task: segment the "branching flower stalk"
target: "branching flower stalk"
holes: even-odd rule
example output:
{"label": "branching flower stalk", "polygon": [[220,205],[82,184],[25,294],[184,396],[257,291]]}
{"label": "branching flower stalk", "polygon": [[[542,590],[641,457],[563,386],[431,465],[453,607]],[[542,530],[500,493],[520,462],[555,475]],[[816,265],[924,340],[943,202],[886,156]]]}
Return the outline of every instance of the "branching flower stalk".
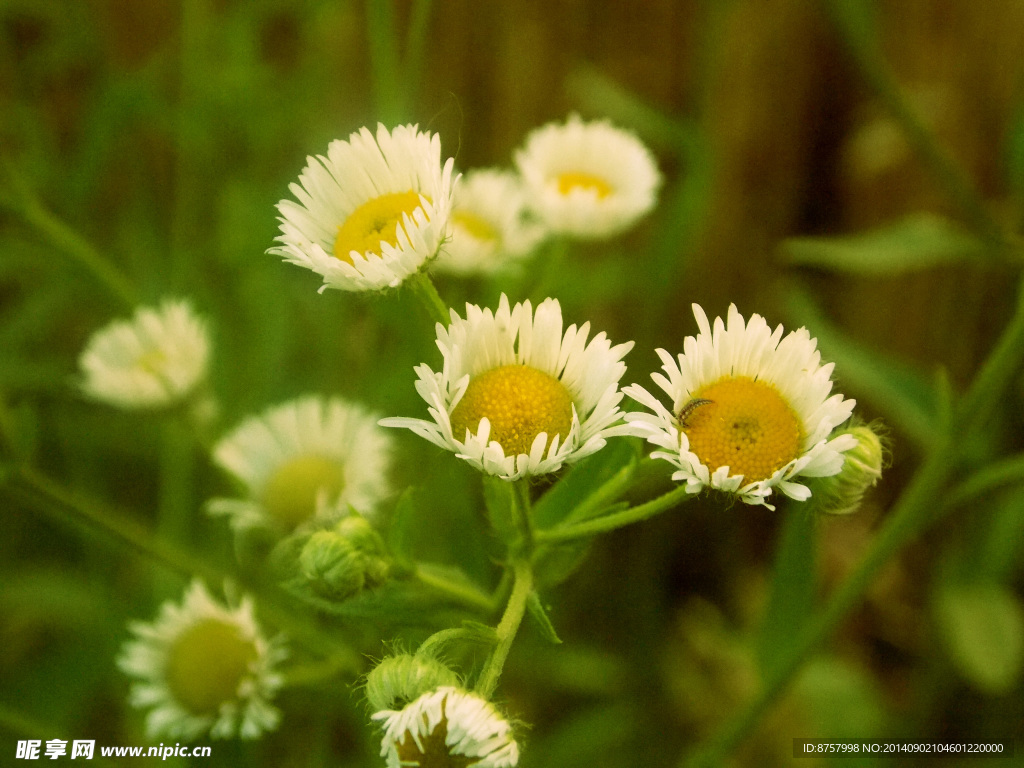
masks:
{"label": "branching flower stalk", "polygon": [[486,663],[475,685],[475,690],[482,698],[488,698],[493,694],[515,637],[526,610],[527,601],[533,589],[533,576],[531,567],[528,560],[517,560],[512,566],[515,575],[512,592],[504,613],[496,629],[497,643]]}

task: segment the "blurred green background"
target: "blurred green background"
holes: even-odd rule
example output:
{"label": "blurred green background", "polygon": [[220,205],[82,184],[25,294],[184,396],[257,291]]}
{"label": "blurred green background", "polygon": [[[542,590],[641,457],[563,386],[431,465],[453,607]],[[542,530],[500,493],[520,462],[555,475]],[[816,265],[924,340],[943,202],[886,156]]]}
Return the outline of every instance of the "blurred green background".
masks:
{"label": "blurred green background", "polygon": [[[411,368],[436,358],[432,329],[411,295],[316,294],[319,278],[264,254],[278,232],[275,207],[310,155],[365,125],[410,121],[437,133],[459,169],[506,165],[529,130],[574,111],[634,129],[655,151],[666,180],[659,206],[641,225],[615,242],[577,247],[548,285],[568,319],[636,342],[625,381],[648,384],[658,346],[676,351],[694,328],[691,302],[719,316],[730,304],[816,335],[843,392],[890,429],[891,467],[860,513],[818,527],[818,589],[826,594],[851,571],[935,436],[934,371],[945,370],[954,392],[964,389],[1014,310],[1018,258],[992,234],[1018,232],[1024,199],[1024,1],[912,0],[890,3],[737,0],[633,3],[535,0],[369,3],[314,0],[3,0],[0,4],[0,410],[4,435],[0,522],[0,763],[9,763],[18,738],[95,738],[98,744],[148,744],[114,659],[131,619],[150,620],[162,599],[177,597],[187,580],[108,536],[75,523],[62,506],[10,479],[24,462],[78,498],[91,499],[148,528],[230,571],[235,561],[227,526],[204,516],[202,502],[230,489],[199,448],[172,424],[86,402],[75,390],[77,356],[93,330],[131,310],[87,265],[95,257],[114,264],[145,304],[167,295],[191,297],[214,331],[214,375],[224,430],[255,411],[307,392],[341,394],[391,416],[420,413]],[[524,722],[522,766],[669,766],[714,731],[758,688],[756,638],[769,593],[781,514],[709,498],[597,541],[580,571],[544,596],[564,644],[554,648],[527,627],[516,644],[498,694],[507,711]],[[960,507],[889,561],[857,607],[734,756],[737,765],[785,765],[796,737],[1017,739],[1023,750],[1021,571],[1024,489],[1019,482]],[[211,765],[379,765],[377,738],[347,674],[284,691],[282,728],[254,744],[214,743]],[[496,581],[476,473],[414,437],[401,435],[394,473],[395,488],[416,485],[430,518],[418,521],[416,547],[425,559],[457,564],[488,588]],[[1018,377],[967,457],[973,467],[1022,450],[1024,390]],[[437,280],[450,304],[527,298],[535,281],[528,275],[496,281]],[[360,656],[381,656],[383,638],[423,638],[422,626],[332,627]],[[981,207],[972,210],[928,150],[958,165]],[[641,501],[664,489],[664,478],[652,478],[633,494]]]}

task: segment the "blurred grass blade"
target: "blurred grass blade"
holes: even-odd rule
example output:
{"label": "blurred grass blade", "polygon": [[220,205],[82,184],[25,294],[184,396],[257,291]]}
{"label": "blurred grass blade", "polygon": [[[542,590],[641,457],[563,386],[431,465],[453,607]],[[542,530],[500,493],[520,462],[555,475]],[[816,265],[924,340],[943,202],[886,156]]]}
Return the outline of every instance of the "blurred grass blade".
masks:
{"label": "blurred grass blade", "polygon": [[404,89],[400,80],[399,49],[394,10],[391,0],[367,0],[365,8],[372,74],[373,96],[379,120],[391,129],[403,119],[405,107],[404,100]]}
{"label": "blurred grass blade", "polygon": [[953,263],[981,261],[986,247],[982,240],[945,218],[928,212],[912,214],[897,222],[867,232],[837,237],[798,237],[785,240],[781,249],[790,262],[802,266],[816,267],[831,271],[871,277],[891,276]]}
{"label": "blurred grass blade", "polygon": [[675,118],[652,106],[591,66],[579,66],[567,76],[565,87],[570,99],[578,103],[588,111],[604,116],[616,123],[634,130],[646,141],[657,147],[675,151],[692,142],[698,129],[695,124]]}
{"label": "blurred grass blade", "polygon": [[937,437],[937,423],[935,397],[929,377],[911,365],[884,357],[859,345],[826,320],[810,295],[801,289],[794,287],[787,297],[788,312],[798,324],[806,326],[817,340],[824,357],[834,362],[845,386],[864,395],[875,406],[880,409],[890,422],[899,428],[920,447],[931,445]]}
{"label": "blurred grass blade", "polygon": [[770,678],[776,663],[791,653],[793,644],[813,608],[816,584],[815,557],[815,534],[817,518],[799,504],[789,504],[786,509],[778,541],[768,604],[757,641],[757,657],[763,677]]}

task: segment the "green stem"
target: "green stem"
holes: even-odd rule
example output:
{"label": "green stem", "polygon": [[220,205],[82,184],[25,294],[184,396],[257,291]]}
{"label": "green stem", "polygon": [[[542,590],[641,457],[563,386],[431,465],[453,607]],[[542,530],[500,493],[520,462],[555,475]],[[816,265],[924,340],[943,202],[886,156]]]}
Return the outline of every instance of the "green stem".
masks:
{"label": "green stem", "polygon": [[456,582],[446,577],[443,572],[427,563],[417,563],[412,578],[429,588],[471,608],[487,613],[493,612],[496,608],[494,599],[472,585]]}
{"label": "green stem", "polygon": [[647,519],[675,507],[689,496],[684,486],[679,486],[664,495],[644,504],[591,520],[580,523],[539,530],[535,532],[536,542],[543,544],[567,541],[596,535]]}
{"label": "green stem", "polygon": [[111,294],[129,308],[134,308],[138,303],[138,296],[132,284],[116,266],[101,255],[84,237],[44,208],[31,191],[18,177],[8,162],[3,160],[5,182],[13,188],[12,200],[7,201],[13,211],[21,217],[24,222],[46,241],[92,274]]}
{"label": "green stem", "polygon": [[623,467],[610,478],[602,484],[581,503],[572,509],[560,523],[562,525],[570,525],[576,521],[587,520],[613,504],[616,500],[630,488],[636,475],[641,463],[649,460],[645,459],[640,462],[632,462]]}
{"label": "green stem", "polygon": [[447,327],[451,322],[450,310],[440,296],[433,282],[427,274],[421,271],[410,277],[407,282],[412,290],[422,302],[428,314],[433,321]]}
{"label": "green stem", "polygon": [[556,291],[552,290],[557,286],[559,274],[568,257],[570,246],[568,239],[563,236],[554,236],[539,257],[539,277],[530,293],[535,303],[539,303]]}
{"label": "green stem", "polygon": [[[423,658],[436,658],[438,650],[449,643],[461,641],[467,641],[478,643],[485,640],[486,636],[481,633],[481,628],[468,629],[463,627],[458,627],[438,631],[426,639],[415,652],[415,656]],[[498,641],[496,632],[493,637],[493,642]]]}
{"label": "green stem", "polygon": [[851,3],[847,0],[826,0],[825,7],[862,76],[903,130],[907,141],[924,162],[974,229],[999,251],[1004,251],[1009,244],[1003,229],[992,217],[971,182],[949,155],[937,142],[933,133],[919,118],[900,89],[880,51],[874,31],[864,23],[863,3]]}
{"label": "green stem", "polygon": [[[79,497],[29,467],[21,467],[12,479],[11,490],[19,493],[35,508],[60,523],[66,523],[100,534],[108,543],[127,547],[138,555],[188,577],[199,577],[210,583],[220,583],[232,579],[233,575],[223,570],[153,537],[146,529],[122,515],[116,514],[91,501]],[[362,661],[358,654],[332,636],[282,605],[279,598],[264,588],[249,584],[242,585],[258,599],[260,612],[269,622],[286,630],[289,634],[323,655],[346,660],[346,665],[353,673],[360,668]]]}
{"label": "green stem", "polygon": [[227,572],[210,565],[152,536],[144,527],[126,517],[101,507],[99,503],[76,495],[29,467],[21,467],[14,479],[16,487],[26,492],[33,499],[35,507],[61,522],[69,521],[79,527],[102,534],[106,538],[127,546],[136,553],[186,577],[197,576],[212,582],[222,581],[231,575]]}
{"label": "green stem", "polygon": [[497,643],[477,681],[474,691],[484,698],[488,698],[493,694],[526,609],[528,600],[533,588],[533,575],[529,562],[523,560],[513,563],[514,579],[513,589],[504,613],[496,629]]}
{"label": "green stem", "polygon": [[528,555],[533,549],[535,538],[532,519],[530,491],[528,478],[523,478],[513,483],[513,499],[515,519],[521,536],[520,549]]}
{"label": "green stem", "polygon": [[[189,535],[192,528],[192,490],[194,461],[193,444],[190,437],[176,420],[169,419],[162,425],[156,538],[184,551],[189,547]],[[161,573],[156,582],[159,597],[177,589],[176,583],[166,581]]]}

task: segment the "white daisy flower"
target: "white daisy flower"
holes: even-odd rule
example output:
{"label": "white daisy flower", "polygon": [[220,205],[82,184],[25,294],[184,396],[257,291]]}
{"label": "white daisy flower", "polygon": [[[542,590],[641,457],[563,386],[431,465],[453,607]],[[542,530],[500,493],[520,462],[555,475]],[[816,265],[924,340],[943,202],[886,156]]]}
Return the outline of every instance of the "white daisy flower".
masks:
{"label": "white daisy flower", "polygon": [[452,158],[442,166],[440,140],[436,134],[418,132],[416,125],[398,126],[391,132],[379,124],[375,138],[366,127],[351,135],[348,141],[336,140],[329,145],[327,156],[310,157],[298,181],[288,187],[299,202],[287,199],[278,204],[282,234],[275,239],[281,244],[267,251],[323,276],[321,292],[327,288],[353,291],[376,290],[397,286],[435,257],[446,235],[452,195]]}
{"label": "white daisy flower", "polygon": [[511,172],[492,169],[481,169],[468,172],[461,178],[455,190],[451,219],[451,238],[444,246],[436,264],[438,270],[460,275],[479,274],[492,274],[518,263],[532,252],[545,235],[545,228],[529,214],[525,195],[519,177]]}
{"label": "white daisy flower", "polygon": [[512,734],[512,727],[491,703],[473,694],[448,686],[424,694],[400,710],[382,710],[371,716],[373,720],[381,721],[384,732],[381,755],[387,758],[387,768],[409,766],[462,768],[471,765],[475,768],[513,768],[518,762],[518,746]]}
{"label": "white daisy flower", "polygon": [[417,367],[416,389],[427,403],[432,420],[389,418],[379,422],[384,426],[405,428],[464,459],[483,472],[510,480],[553,472],[601,449],[609,436],[627,434],[629,426],[611,426],[621,419],[619,381],[626,369],[622,360],[634,342],[613,346],[602,331],[588,343],[589,323],[564,329],[559,301],[548,298],[539,305],[535,316],[529,301],[511,307],[503,294],[496,312],[467,304],[465,321],[452,309],[450,327],[437,326],[437,344],[444,358],[441,373],[424,364]]}
{"label": "white daisy flower", "polygon": [[245,596],[234,609],[217,602],[199,581],[194,581],[185,593],[182,603],[165,602],[153,623],[133,622],[130,627],[136,638],[125,642],[117,662],[120,669],[135,680],[129,698],[134,707],[150,710],[145,720],[149,738],[191,739],[207,733],[214,738],[254,738],[277,727],[281,714],[269,703],[283,682],[273,668],[287,655],[279,639],[265,640],[255,619],[252,600]]}
{"label": "white daisy flower", "polygon": [[627,387],[622,391],[654,413],[629,413],[626,417],[637,434],[660,448],[652,457],[666,460],[679,469],[671,477],[695,494],[707,486],[738,495],[745,503],[771,505],[766,501],[775,488],[796,500],[807,500],[811,491],[796,478],[832,476],[842,470],[844,453],[857,445],[856,439],[848,434],[828,439],[834,428],[849,418],[856,403],[839,394],[831,395],[833,363],[821,365],[815,341],[803,327],[784,336],[781,324],[772,332],[764,319],[755,313],[746,324],[735,306],[730,306],[727,324],[717,317],[713,330],[703,310],[696,304],[692,306],[701,333],[684,341],[684,352],[675,361],[666,351],[658,349],[666,376],[651,374],[656,384],[672,399],[671,411],[639,384]]}
{"label": "white daisy flower", "polygon": [[159,408],[177,403],[193,393],[206,376],[210,350],[210,343],[206,325],[194,312],[187,300],[165,300],[158,308],[145,307],[138,309],[132,319],[115,321],[93,334],[81,355],[79,363],[84,377],[81,387],[86,395],[114,406],[129,409]]}
{"label": "white daisy flower", "polygon": [[530,204],[552,232],[583,239],[604,239],[623,232],[653,208],[662,179],[653,156],[634,134],[615,127],[606,120],[585,123],[576,115],[571,115],[564,125],[552,123],[535,130],[527,137],[524,147],[515,153],[515,161],[523,178]]}
{"label": "white daisy flower", "polygon": [[377,503],[390,493],[386,475],[390,461],[391,437],[377,426],[376,417],[360,406],[337,398],[325,399],[315,396],[307,396],[271,408],[260,415],[248,418],[214,447],[213,456],[216,463],[243,483],[248,493],[244,499],[212,499],[206,506],[210,513],[230,516],[234,528],[269,527],[289,532],[311,521],[329,522],[347,514],[349,506],[364,514],[370,514]]}

